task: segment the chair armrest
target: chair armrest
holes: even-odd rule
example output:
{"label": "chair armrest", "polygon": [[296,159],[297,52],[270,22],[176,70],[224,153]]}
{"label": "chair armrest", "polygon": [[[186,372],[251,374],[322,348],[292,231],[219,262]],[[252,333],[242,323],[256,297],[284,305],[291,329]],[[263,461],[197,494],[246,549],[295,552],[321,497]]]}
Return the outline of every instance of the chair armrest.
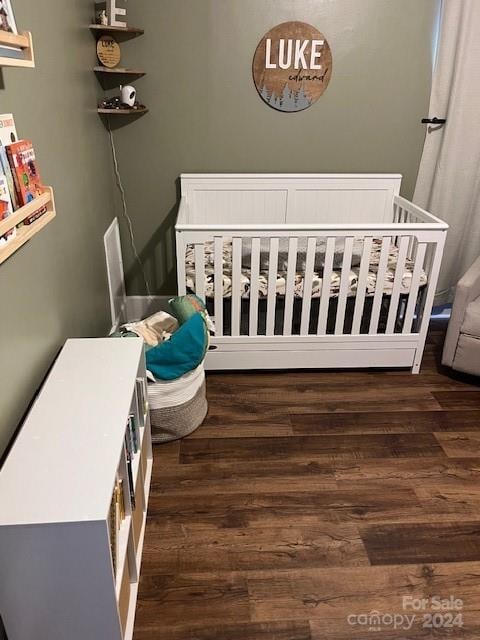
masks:
{"label": "chair armrest", "polygon": [[468,303],[480,296],[480,256],[471,266],[458,282],[457,289],[457,295],[459,290],[468,296]]}
{"label": "chair armrest", "polygon": [[451,317],[449,323],[443,352],[442,363],[452,367],[461,327],[464,319],[466,308],[471,301],[480,296],[480,256],[471,266],[459,281],[457,285]]}

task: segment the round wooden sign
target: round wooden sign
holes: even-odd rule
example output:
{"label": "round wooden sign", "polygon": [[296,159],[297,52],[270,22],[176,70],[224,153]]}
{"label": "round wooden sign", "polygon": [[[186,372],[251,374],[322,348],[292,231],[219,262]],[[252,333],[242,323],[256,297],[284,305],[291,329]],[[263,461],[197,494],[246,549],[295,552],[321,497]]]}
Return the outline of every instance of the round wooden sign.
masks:
{"label": "round wooden sign", "polygon": [[257,90],[264,101],[274,109],[286,112],[302,111],[312,106],[326,90],[332,74],[332,54],[327,40],[319,30],[306,23],[296,21],[281,23],[269,31],[261,40],[256,50],[253,63],[253,76]]}
{"label": "round wooden sign", "polygon": [[102,35],[97,42],[97,56],[102,65],[108,68],[114,68],[120,63],[121,57],[121,52],[120,47],[116,40],[111,35]]}

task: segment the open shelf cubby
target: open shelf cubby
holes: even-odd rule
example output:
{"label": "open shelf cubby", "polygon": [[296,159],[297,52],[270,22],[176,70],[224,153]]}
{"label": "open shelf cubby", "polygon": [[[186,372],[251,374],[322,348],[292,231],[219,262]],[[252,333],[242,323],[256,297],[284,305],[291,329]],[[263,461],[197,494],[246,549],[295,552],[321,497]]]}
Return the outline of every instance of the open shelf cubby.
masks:
{"label": "open shelf cubby", "polygon": [[16,237],[0,247],[0,265],[56,217],[56,212],[53,191],[52,187],[45,187],[45,191],[39,196],[26,205],[18,209],[9,217],[0,221],[0,236],[4,235],[5,233],[42,209],[46,207],[46,212],[29,225],[24,225],[17,230]]}
{"label": "open shelf cubby", "polygon": [[23,32],[20,34],[15,34],[0,29],[0,47],[15,47],[21,49],[23,53],[23,58],[0,56],[0,67],[13,67],[34,68],[35,64],[33,48],[33,42],[31,32]]}

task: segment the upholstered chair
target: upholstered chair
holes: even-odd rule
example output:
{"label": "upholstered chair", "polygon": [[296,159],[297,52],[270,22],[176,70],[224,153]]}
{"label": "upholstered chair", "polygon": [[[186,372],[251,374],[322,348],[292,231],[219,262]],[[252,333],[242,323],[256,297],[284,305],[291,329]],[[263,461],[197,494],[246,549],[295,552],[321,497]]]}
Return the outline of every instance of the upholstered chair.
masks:
{"label": "upholstered chair", "polygon": [[456,370],[480,376],[480,256],[468,270],[458,283],[443,352],[442,363]]}

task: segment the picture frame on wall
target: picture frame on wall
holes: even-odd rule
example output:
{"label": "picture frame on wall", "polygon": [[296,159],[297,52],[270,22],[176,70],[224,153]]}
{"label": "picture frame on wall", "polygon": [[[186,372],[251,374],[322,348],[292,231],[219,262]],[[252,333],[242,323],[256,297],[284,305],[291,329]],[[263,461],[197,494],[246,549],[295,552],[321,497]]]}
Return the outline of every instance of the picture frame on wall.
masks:
{"label": "picture frame on wall", "polygon": [[11,0],[0,0],[0,30],[1,30],[16,34],[18,33],[15,18],[12,7]]}

